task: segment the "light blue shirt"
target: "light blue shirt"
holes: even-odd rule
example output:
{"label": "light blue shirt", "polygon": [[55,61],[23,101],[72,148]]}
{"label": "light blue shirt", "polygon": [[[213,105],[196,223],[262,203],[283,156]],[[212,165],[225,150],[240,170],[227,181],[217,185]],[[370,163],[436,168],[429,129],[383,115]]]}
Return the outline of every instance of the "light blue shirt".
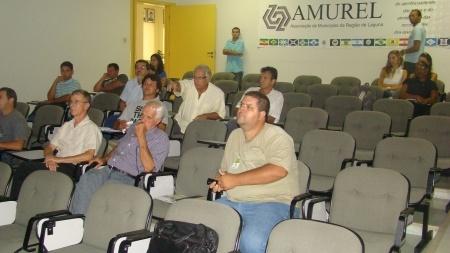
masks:
{"label": "light blue shirt", "polygon": [[61,97],[65,95],[71,94],[72,92],[76,90],[81,89],[80,83],[77,80],[73,79],[68,79],[70,80],[59,82],[57,83],[56,87],[55,98],[57,98]]}
{"label": "light blue shirt", "polygon": [[426,31],[422,23],[417,23],[419,24],[415,25],[408,39],[408,48],[412,47],[414,45],[414,41],[420,41],[420,47],[418,51],[417,52],[405,54],[405,62],[417,63],[418,60],[420,55],[424,52],[426,33]]}
{"label": "light blue shirt", "polygon": [[[242,56],[228,55],[227,56],[226,72],[231,72],[235,73],[243,71],[243,67]],[[244,51],[244,42],[240,39],[239,39],[235,41],[231,40],[228,40],[224,48],[225,49],[231,50],[236,52],[243,53]]]}

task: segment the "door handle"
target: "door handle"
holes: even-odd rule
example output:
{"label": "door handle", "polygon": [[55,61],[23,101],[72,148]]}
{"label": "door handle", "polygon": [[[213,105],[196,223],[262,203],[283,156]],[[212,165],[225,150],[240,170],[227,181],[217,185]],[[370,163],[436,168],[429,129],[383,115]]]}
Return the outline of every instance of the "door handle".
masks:
{"label": "door handle", "polygon": [[208,57],[213,58],[214,58],[214,52],[212,51],[208,51],[210,52],[207,52]]}

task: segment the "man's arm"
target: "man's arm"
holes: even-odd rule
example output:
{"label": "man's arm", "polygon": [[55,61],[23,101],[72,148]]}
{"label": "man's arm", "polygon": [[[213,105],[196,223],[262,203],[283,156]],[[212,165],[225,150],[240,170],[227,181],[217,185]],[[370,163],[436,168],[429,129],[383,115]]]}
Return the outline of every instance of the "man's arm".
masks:
{"label": "man's arm", "polygon": [[145,133],[146,131],[145,126],[142,122],[138,122],[135,126],[136,135],[139,147],[140,152],[140,159],[143,166],[145,172],[149,172],[153,171],[155,167],[155,163],[153,159],[153,157],[148,147],[148,143],[147,142]]}
{"label": "man's arm", "polygon": [[217,120],[222,119],[222,117],[220,117],[220,115],[216,112],[210,112],[212,113],[207,113],[199,115],[194,119],[200,119]]}
{"label": "man's arm", "polygon": [[67,95],[66,95],[50,100],[49,99],[49,103],[58,103],[69,102],[70,98],[71,95],[69,94]]}
{"label": "man's arm", "polygon": [[23,149],[25,142],[25,140],[13,140],[15,141],[0,142],[0,150],[10,150],[19,151]]}
{"label": "man's arm", "polygon": [[104,88],[102,84],[103,84],[103,83],[107,78],[108,77],[106,73],[104,73],[100,79],[96,82],[93,88],[94,93],[95,92],[99,92],[103,91],[103,87]]}
{"label": "man's arm", "polygon": [[74,164],[82,162],[89,161],[93,159],[95,154],[95,149],[90,149],[81,154],[72,156],[64,157],[53,157],[55,158],[51,159],[57,163],[72,163]]}
{"label": "man's arm", "polygon": [[414,40],[414,42],[412,46],[412,47],[401,50],[401,53],[402,55],[412,53],[419,51],[421,45],[421,41],[419,40]]}
{"label": "man's arm", "polygon": [[238,186],[268,184],[279,180],[285,177],[288,173],[283,167],[271,164],[267,164],[260,167],[236,174],[232,174],[224,171],[219,171],[220,175],[217,179],[218,180],[218,184],[222,190],[228,190]]}
{"label": "man's arm", "polygon": [[56,87],[57,83],[61,81],[62,79],[59,75],[53,82],[48,91],[47,96],[47,100],[51,101],[55,99],[56,89]]}

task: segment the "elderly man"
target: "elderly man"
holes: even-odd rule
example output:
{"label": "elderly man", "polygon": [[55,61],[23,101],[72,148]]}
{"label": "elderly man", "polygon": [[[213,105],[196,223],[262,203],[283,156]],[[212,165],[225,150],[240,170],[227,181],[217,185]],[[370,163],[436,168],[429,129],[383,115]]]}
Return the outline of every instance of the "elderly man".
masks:
{"label": "elderly man", "polygon": [[101,145],[102,137],[100,130],[95,123],[90,120],[87,114],[90,106],[91,98],[89,93],[83,90],[77,90],[71,93],[69,105],[73,119],[67,122],[63,125],[43,151],[45,159],[43,163],[39,162],[27,162],[18,167],[13,177],[13,184],[11,190],[11,196],[14,200],[17,198],[22,184],[26,177],[32,172],[36,170],[43,170],[58,171],[66,174],[75,180],[77,176],[76,165],[78,163],[91,160],[95,155]]}
{"label": "elderly man", "polygon": [[90,170],[82,176],[77,184],[70,209],[72,213],[79,213],[84,214],[86,211],[92,196],[102,185],[108,181],[113,181],[128,184],[133,184],[136,176],[143,172],[156,172],[160,170],[169,151],[169,140],[166,134],[162,130],[157,127],[163,116],[163,105],[158,101],[151,101],[144,106],[143,113],[140,121],[128,129],[126,135],[120,139],[117,147],[110,152],[104,157],[98,157],[89,162],[97,164],[95,169]]}
{"label": "elderly man", "polygon": [[15,109],[17,104],[17,97],[16,93],[13,89],[6,87],[2,87],[0,90],[0,155],[3,150],[22,150],[30,134],[30,130],[23,115]]}
{"label": "elderly man", "polygon": [[168,86],[168,90],[173,92],[177,96],[182,96],[183,101],[175,118],[177,124],[174,124],[173,132],[176,134],[179,133],[185,134],[184,133],[189,123],[196,119],[203,119],[216,120],[224,118],[225,114],[225,108],[224,93],[220,89],[209,82],[211,77],[211,72],[208,66],[204,65],[198,65],[194,70],[194,75],[193,80],[183,80],[179,82],[170,82]]}
{"label": "elderly man", "polygon": [[426,33],[425,27],[422,25],[421,20],[422,16],[421,11],[417,9],[412,9],[409,15],[410,22],[413,26],[413,29],[408,39],[408,45],[406,49],[401,50],[401,54],[405,56],[404,68],[408,71],[408,76],[414,73],[415,69],[415,66],[418,61],[420,55],[424,52]]}
{"label": "elderly man", "polygon": [[277,126],[266,123],[270,105],[268,98],[262,93],[255,91],[251,91],[244,96],[237,114],[237,120],[241,127],[232,132],[227,142],[224,155],[217,179],[217,183],[213,183],[209,186],[214,192],[225,191],[227,195],[216,201],[230,206],[239,212],[242,217],[244,226],[242,230],[240,248],[243,253],[264,253],[271,229],[279,222],[289,218],[289,204],[292,199],[299,191],[297,165],[293,140],[285,131]]}

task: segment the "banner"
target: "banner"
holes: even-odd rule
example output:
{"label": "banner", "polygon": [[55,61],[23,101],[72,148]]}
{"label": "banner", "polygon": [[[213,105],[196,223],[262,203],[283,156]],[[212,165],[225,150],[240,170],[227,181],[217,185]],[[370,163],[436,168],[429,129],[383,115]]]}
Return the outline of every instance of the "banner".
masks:
{"label": "banner", "polygon": [[300,0],[268,1],[259,1],[260,12],[258,26],[258,47],[264,48],[273,47],[306,47],[310,48],[327,47],[335,48],[376,47],[407,47],[409,33],[413,30],[409,20],[409,14],[412,9],[419,9],[422,13],[422,23],[426,30],[425,47],[448,47],[450,43],[450,27],[448,15],[450,11],[450,0],[415,1],[411,0],[376,0],[368,1],[356,0],[336,1],[322,0]]}

